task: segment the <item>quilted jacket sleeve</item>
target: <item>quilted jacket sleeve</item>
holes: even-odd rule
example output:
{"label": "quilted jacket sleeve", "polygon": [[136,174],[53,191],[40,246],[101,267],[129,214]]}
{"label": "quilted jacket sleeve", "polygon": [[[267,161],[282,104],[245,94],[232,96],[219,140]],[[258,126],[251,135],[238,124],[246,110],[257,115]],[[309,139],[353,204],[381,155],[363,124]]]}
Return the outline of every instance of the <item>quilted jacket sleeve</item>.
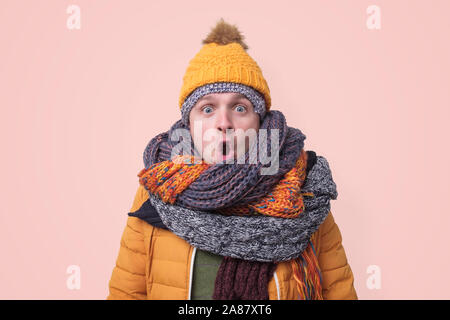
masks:
{"label": "quilted jacket sleeve", "polygon": [[320,243],[318,255],[319,264],[322,272],[323,286],[323,298],[326,300],[357,300],[358,298],[354,286],[354,279],[352,271],[346,257],[345,251],[342,245],[342,238],[341,233],[333,217],[331,211],[321,226]]}
{"label": "quilted jacket sleeve", "polygon": [[[143,230],[142,229],[142,221],[138,218],[129,216],[121,238],[119,253],[109,283],[109,294],[106,300],[143,300],[147,299],[146,288],[146,277],[145,273],[146,259]],[[135,210],[141,201],[142,193],[139,187],[131,211]]]}

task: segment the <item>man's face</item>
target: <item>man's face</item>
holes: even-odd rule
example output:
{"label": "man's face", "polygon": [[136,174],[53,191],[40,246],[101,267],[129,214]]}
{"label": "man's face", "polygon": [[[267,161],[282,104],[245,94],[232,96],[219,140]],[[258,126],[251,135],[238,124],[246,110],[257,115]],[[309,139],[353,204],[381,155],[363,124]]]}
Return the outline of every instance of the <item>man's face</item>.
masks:
{"label": "man's face", "polygon": [[195,148],[202,153],[204,160],[208,163],[229,162],[232,157],[235,160],[248,150],[250,141],[248,136],[249,132],[253,131],[257,134],[260,124],[260,119],[258,114],[254,110],[252,103],[243,95],[239,93],[227,92],[225,93],[213,93],[206,95],[199,99],[190,112],[189,118],[190,126],[190,132],[194,142]]}

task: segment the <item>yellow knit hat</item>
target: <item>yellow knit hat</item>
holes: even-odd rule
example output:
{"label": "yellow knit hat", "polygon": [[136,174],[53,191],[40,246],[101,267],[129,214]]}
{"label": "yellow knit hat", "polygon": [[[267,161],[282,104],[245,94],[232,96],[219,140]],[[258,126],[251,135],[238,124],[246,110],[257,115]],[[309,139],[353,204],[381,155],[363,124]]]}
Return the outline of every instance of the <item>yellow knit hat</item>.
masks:
{"label": "yellow knit hat", "polygon": [[197,88],[209,84],[220,82],[228,82],[242,84],[251,87],[259,92],[264,97],[266,110],[269,110],[271,105],[270,90],[261,70],[255,60],[252,59],[246,51],[248,47],[243,41],[243,37],[237,28],[223,21],[223,17],[216,26],[202,42],[204,44],[200,51],[190,60],[189,65],[183,78],[183,83],[179,99],[179,107],[181,108],[187,97]]}

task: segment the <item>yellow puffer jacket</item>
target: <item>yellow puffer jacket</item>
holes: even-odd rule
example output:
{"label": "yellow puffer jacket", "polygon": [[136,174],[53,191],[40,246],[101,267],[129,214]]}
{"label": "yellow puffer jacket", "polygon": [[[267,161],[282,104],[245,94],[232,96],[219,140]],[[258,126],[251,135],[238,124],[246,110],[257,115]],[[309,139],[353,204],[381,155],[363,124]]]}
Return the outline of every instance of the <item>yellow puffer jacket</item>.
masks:
{"label": "yellow puffer jacket", "polygon": [[[196,248],[191,245],[168,230],[157,228],[138,218],[129,216],[120,243],[119,254],[109,282],[109,291],[108,300],[123,299],[150,299],[179,300],[190,299],[194,259]],[[343,247],[341,234],[330,212],[326,219],[314,234],[312,239],[318,258],[323,280],[323,299],[358,299],[354,286],[354,278]],[[273,276],[268,284],[269,299],[274,300],[278,299],[287,300],[299,299],[296,285],[289,262],[284,262],[278,264]],[[130,212],[136,212],[149,197],[144,187],[140,184]]]}

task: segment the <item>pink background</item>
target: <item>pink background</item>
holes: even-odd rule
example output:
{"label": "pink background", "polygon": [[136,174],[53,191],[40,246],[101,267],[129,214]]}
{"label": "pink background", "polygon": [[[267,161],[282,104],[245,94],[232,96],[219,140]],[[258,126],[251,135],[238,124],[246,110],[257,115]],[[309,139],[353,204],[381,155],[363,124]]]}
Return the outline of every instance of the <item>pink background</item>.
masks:
{"label": "pink background", "polygon": [[[221,17],[240,28],[250,48],[248,52],[258,62],[270,86],[274,109],[280,110],[287,116],[288,125],[300,128],[307,135],[306,148],[328,158],[339,193],[338,200],[332,202],[332,210],[343,237],[343,244],[355,277],[355,286],[360,299],[447,299],[450,281],[449,218],[450,153],[448,149],[450,109],[450,39],[449,1],[177,1],[114,1],[110,0],[34,1],[2,0],[0,4],[0,135],[2,150],[1,167],[0,299],[105,299],[108,293],[108,282],[118,254],[120,239],[138,184],[137,172],[143,168],[142,154],[148,140],[166,129],[181,116],[177,104],[181,81],[189,61],[201,48],[201,41]],[[81,30],[70,30],[66,27],[67,7],[74,4],[81,8]],[[369,30],[366,25],[369,5],[378,5],[381,10],[381,30]],[[81,269],[81,289],[67,289],[68,265],[78,265]],[[381,289],[371,289],[366,286],[369,265],[378,265],[381,271]]]}

